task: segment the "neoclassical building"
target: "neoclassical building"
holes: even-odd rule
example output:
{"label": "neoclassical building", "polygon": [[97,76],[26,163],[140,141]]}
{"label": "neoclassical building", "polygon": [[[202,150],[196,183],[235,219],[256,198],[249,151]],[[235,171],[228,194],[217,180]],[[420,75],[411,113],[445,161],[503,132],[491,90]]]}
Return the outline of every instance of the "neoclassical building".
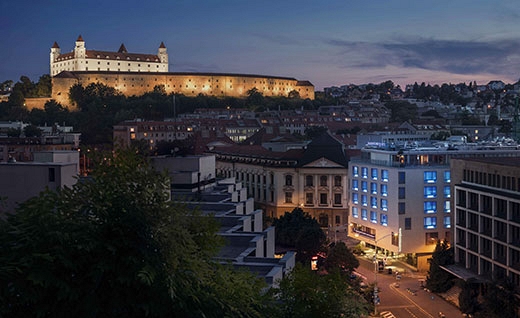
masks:
{"label": "neoclassical building", "polygon": [[302,99],[314,99],[314,86],[309,81],[286,77],[244,74],[169,72],[167,50],[163,42],[160,46],[157,55],[128,53],[123,43],[117,52],[95,51],[86,49],[84,41],[81,36],[77,40],[73,52],[62,54],[57,43],[52,46],[50,54],[50,73],[52,77],[52,98],[64,105],[71,106],[68,96],[69,88],[76,84],[86,86],[92,83],[101,83],[115,88],[126,96],[139,95],[152,91],[155,86],[163,86],[167,94],[174,93],[189,96],[196,96],[200,94],[223,97],[246,97],[249,90],[255,88],[265,96],[288,96],[290,92],[297,91]]}

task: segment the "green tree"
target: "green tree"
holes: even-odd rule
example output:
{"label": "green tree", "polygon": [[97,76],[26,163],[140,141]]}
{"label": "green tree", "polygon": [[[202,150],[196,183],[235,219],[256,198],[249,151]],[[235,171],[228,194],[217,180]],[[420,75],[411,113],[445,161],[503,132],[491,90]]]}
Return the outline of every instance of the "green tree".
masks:
{"label": "green tree", "polygon": [[448,241],[438,241],[435,249],[432,255],[430,266],[426,282],[426,287],[433,292],[445,292],[453,286],[455,277],[451,274],[441,268],[440,266],[452,264],[454,259],[453,250],[449,245]]}
{"label": "green tree", "polygon": [[385,105],[391,112],[390,122],[402,122],[415,119],[418,115],[418,109],[417,105],[410,103],[406,101],[390,101],[385,103]]}
{"label": "green tree", "polygon": [[330,272],[335,270],[339,270],[343,272],[352,273],[359,265],[359,261],[343,242],[339,242],[332,244],[327,254],[327,257],[324,263],[325,268]]}
{"label": "green tree", "polygon": [[218,265],[213,259],[222,242],[216,232],[218,226],[213,218],[168,201],[169,178],[151,169],[146,159],[130,150],[104,154],[97,158],[93,177],[57,192],[46,191],[22,204],[15,214],[0,223],[0,316],[5,317],[189,317],[258,317],[265,308],[260,291],[265,285],[249,273],[234,273],[230,267]]}
{"label": "green tree", "polygon": [[486,292],[484,296],[482,317],[499,318],[513,318],[517,317],[519,306],[515,293],[515,285],[510,281],[502,281],[500,282],[495,282],[486,284]]}
{"label": "green tree", "polygon": [[33,125],[26,125],[28,126],[24,127],[24,133],[25,137],[40,137],[42,134],[42,132],[37,126]]}
{"label": "green tree", "polygon": [[251,106],[259,106],[263,104],[264,102],[264,97],[262,93],[255,87],[253,87],[253,88],[247,91],[246,105]]}
{"label": "green tree", "polygon": [[459,307],[462,313],[469,314],[473,314],[479,310],[478,296],[479,290],[479,283],[475,282],[473,278],[471,278],[466,281],[458,281],[461,286],[461,291],[459,295]]}
{"label": "green tree", "polygon": [[21,133],[21,130],[18,128],[9,128],[7,131],[7,135],[8,137],[12,137],[16,138],[20,137]]}

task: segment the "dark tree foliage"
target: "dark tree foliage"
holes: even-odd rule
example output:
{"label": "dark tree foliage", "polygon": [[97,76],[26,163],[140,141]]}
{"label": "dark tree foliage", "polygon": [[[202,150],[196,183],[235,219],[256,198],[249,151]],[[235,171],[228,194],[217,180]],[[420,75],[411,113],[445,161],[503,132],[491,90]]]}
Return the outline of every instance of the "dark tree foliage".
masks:
{"label": "dark tree foliage", "polygon": [[322,135],[328,131],[328,128],[325,126],[309,126],[305,128],[304,133],[306,138],[310,140],[311,140]]}
{"label": "dark tree foliage", "polygon": [[167,187],[169,180],[165,175],[155,172],[144,158],[130,150],[103,154],[94,160],[96,168],[90,178],[58,192],[47,191],[21,205],[16,214],[0,222],[0,317],[261,317],[268,304],[260,292],[266,285],[248,272],[238,272],[218,264],[212,259],[223,241],[215,234],[218,227],[213,218],[168,201]]}
{"label": "dark tree foliage", "polygon": [[278,245],[296,249],[297,253],[297,260],[304,263],[310,262],[310,258],[320,251],[326,240],[326,236],[316,219],[312,218],[310,215],[299,208],[295,208],[291,213],[287,212],[278,219],[274,219],[273,224],[276,229],[276,241]]}
{"label": "dark tree foliage", "polygon": [[418,109],[417,105],[410,103],[406,101],[390,101],[385,103],[385,105],[391,112],[390,122],[402,122],[412,120],[418,117]]}
{"label": "dark tree foliage", "polygon": [[473,314],[479,310],[478,296],[479,292],[479,284],[471,279],[466,280],[468,281],[458,281],[461,286],[461,291],[459,295],[459,307],[462,313]]}
{"label": "dark tree foliage", "polygon": [[324,264],[325,269],[329,272],[331,272],[335,270],[339,270],[348,274],[352,273],[359,265],[359,260],[355,256],[343,242],[332,243],[328,251]]}
{"label": "dark tree foliage", "polygon": [[451,288],[454,284],[455,277],[451,274],[442,269],[440,266],[453,264],[454,262],[453,248],[450,247],[447,241],[438,241],[435,249],[433,253],[427,278],[426,283],[426,287],[435,293],[440,292],[440,293],[445,292]]}
{"label": "dark tree foliage", "polygon": [[504,280],[506,281],[494,282],[486,284],[486,291],[483,296],[484,300],[482,305],[483,309],[482,311],[478,313],[478,317],[501,318],[513,318],[518,317],[519,304],[515,292],[515,286],[510,280]]}
{"label": "dark tree foliage", "polygon": [[33,125],[27,125],[24,129],[24,133],[25,137],[40,137],[42,134],[42,132],[37,126]]}

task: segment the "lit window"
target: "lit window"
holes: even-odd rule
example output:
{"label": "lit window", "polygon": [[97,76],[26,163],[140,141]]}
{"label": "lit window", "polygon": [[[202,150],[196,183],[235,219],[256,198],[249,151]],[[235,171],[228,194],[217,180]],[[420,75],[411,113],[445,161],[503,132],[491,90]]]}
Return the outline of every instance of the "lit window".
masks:
{"label": "lit window", "polygon": [[447,213],[451,213],[451,205],[450,201],[445,201],[444,204],[444,212]]}
{"label": "lit window", "polygon": [[386,184],[381,184],[380,188],[381,190],[381,195],[384,196],[388,196],[388,185]]}
{"label": "lit window", "polygon": [[306,195],[306,199],[305,204],[308,205],[313,205],[314,203],[313,193],[309,192],[307,192]]}
{"label": "lit window", "polygon": [[377,208],[377,197],[370,196],[372,197],[370,197],[371,203],[371,207],[373,208]]}
{"label": "lit window", "polygon": [[425,217],[424,220],[424,228],[427,229],[435,229],[437,227],[436,223],[437,219],[436,217]]}
{"label": "lit window", "polygon": [[358,193],[352,193],[352,203],[354,204],[358,204],[359,202],[359,197]]}
{"label": "lit window", "polygon": [[377,213],[374,211],[370,211],[370,222],[375,223],[377,223]]}
{"label": "lit window", "polygon": [[378,176],[378,169],[376,168],[371,168],[371,177],[373,180],[377,180]]}
{"label": "lit window", "polygon": [[373,183],[372,181],[370,188],[371,188],[371,194],[377,194],[377,183]]}
{"label": "lit window", "polygon": [[363,192],[368,192],[368,183],[366,181],[362,181],[361,184],[361,188]]}
{"label": "lit window", "polygon": [[451,228],[451,217],[449,216],[445,216],[444,219],[444,228]]}
{"label": "lit window", "polygon": [[437,196],[437,187],[435,186],[425,186],[424,189],[424,197],[427,198],[436,198]]}
{"label": "lit window", "polygon": [[368,168],[366,167],[362,167],[361,170],[361,174],[362,178],[368,178]]}
{"label": "lit window", "polygon": [[435,171],[425,171],[424,174],[424,182],[427,183],[436,183],[437,177],[437,172]]}
{"label": "lit window", "polygon": [[358,177],[359,175],[359,167],[357,166],[353,166],[352,169],[352,173],[353,177]]}
{"label": "lit window", "polygon": [[451,182],[451,175],[450,171],[444,171],[444,182],[449,183]]}
{"label": "lit window", "polygon": [[366,220],[364,221],[368,220],[367,211],[366,209],[361,209],[361,216],[362,220]]}
{"label": "lit window", "polygon": [[381,199],[380,202],[380,206],[381,210],[386,211],[388,211],[388,200],[386,199]]}
{"label": "lit window", "polygon": [[359,216],[358,208],[357,207],[353,207],[352,210],[352,215],[354,218],[358,218]]}
{"label": "lit window", "polygon": [[352,180],[352,190],[357,190],[355,191],[359,190],[359,184],[358,180]]}
{"label": "lit window", "polygon": [[425,201],[424,204],[424,213],[429,214],[438,212],[437,211],[437,202],[435,201]]}
{"label": "lit window", "polygon": [[385,169],[384,168],[381,172],[381,180],[385,182],[387,182],[389,178],[389,171]]}
{"label": "lit window", "polygon": [[365,195],[361,195],[361,203],[363,206],[367,206],[368,204],[367,196]]}
{"label": "lit window", "polygon": [[444,197],[446,198],[450,198],[451,196],[450,186],[444,186]]}
{"label": "lit window", "polygon": [[386,226],[388,226],[388,218],[387,214],[380,214],[380,221],[381,225]]}

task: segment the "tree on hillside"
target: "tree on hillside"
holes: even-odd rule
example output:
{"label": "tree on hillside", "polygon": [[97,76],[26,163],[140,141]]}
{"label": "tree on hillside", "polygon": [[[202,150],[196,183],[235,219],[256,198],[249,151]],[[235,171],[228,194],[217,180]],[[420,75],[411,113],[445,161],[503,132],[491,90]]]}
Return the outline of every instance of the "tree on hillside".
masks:
{"label": "tree on hillside", "polygon": [[385,107],[387,107],[391,112],[390,122],[401,122],[415,119],[418,115],[418,109],[417,105],[410,103],[407,101],[390,101],[385,103]]}
{"label": "tree on hillside", "polygon": [[260,291],[265,285],[250,273],[234,272],[232,268],[219,265],[212,259],[222,242],[216,232],[218,226],[213,218],[168,201],[169,178],[151,169],[146,159],[129,150],[103,154],[94,160],[95,170],[90,178],[57,192],[47,191],[21,205],[14,215],[0,222],[0,316],[5,317],[201,317],[260,317],[266,307]]}

